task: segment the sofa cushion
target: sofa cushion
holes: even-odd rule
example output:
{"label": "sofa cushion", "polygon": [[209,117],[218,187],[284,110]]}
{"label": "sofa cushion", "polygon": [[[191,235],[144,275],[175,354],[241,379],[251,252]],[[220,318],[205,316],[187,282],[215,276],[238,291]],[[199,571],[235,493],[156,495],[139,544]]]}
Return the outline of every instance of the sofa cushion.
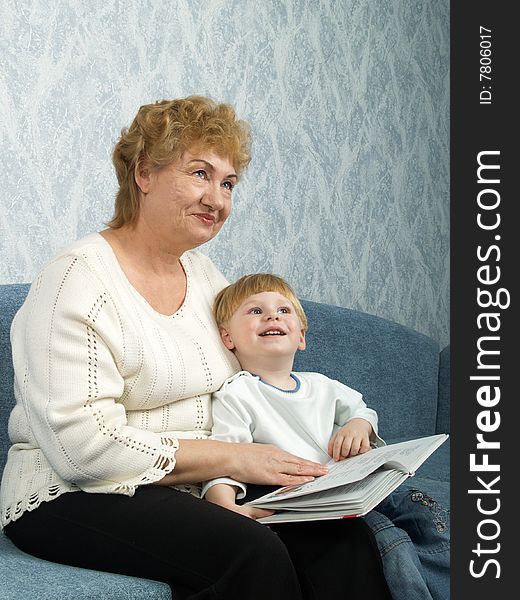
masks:
{"label": "sofa cushion", "polygon": [[18,550],[4,534],[0,534],[0,599],[5,600],[26,600],[30,599],[47,600],[141,600],[145,598],[151,600],[171,600],[171,589],[166,583],[63,565],[39,559]]}

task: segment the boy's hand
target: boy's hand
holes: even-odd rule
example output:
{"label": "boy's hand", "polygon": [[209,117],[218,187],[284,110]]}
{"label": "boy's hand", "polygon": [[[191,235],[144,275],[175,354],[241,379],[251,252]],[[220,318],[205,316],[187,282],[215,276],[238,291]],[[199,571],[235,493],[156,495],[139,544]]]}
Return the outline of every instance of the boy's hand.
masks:
{"label": "boy's hand", "polygon": [[255,520],[264,517],[271,516],[275,512],[270,510],[261,509],[251,506],[245,506],[237,505],[235,501],[236,497],[236,487],[225,483],[218,483],[208,489],[205,498],[212,503],[217,504],[227,509],[238,513]]}
{"label": "boy's hand", "polygon": [[275,512],[250,506],[241,505],[233,504],[227,504],[222,506],[229,510],[236,512],[254,520],[272,515]]}
{"label": "boy's hand", "polygon": [[335,461],[339,461],[351,456],[367,452],[370,448],[370,437],[373,432],[372,426],[367,420],[360,418],[355,418],[350,420],[347,424],[337,431],[328,443],[328,453]]}

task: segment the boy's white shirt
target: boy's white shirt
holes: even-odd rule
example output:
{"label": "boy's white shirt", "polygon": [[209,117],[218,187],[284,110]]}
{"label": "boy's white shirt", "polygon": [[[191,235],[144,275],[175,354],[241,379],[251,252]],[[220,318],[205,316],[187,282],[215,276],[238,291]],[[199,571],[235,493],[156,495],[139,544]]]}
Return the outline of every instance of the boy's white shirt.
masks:
{"label": "boy's white shirt", "polygon": [[[321,463],[327,463],[331,458],[327,452],[328,443],[335,432],[353,418],[362,418],[371,423],[374,433],[372,445],[384,445],[384,441],[377,435],[378,418],[376,412],[368,407],[359,392],[320,373],[294,373],[301,383],[299,391],[285,391],[265,383],[258,377],[246,371],[241,371],[225,381],[220,390],[213,394],[212,411],[213,420],[212,439],[237,443],[252,442],[271,444],[298,456]],[[219,483],[226,483],[238,487],[237,499],[245,496],[246,485],[229,478],[218,478],[204,483],[202,495],[211,487]]]}

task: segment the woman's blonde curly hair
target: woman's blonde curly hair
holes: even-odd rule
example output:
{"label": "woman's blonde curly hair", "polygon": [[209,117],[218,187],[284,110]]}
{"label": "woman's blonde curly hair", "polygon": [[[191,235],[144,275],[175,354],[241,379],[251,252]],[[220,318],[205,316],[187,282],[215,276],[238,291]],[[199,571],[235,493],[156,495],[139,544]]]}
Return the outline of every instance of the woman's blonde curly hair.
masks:
{"label": "woman's blonde curly hair", "polygon": [[231,161],[238,177],[249,164],[251,157],[251,135],[248,123],[238,119],[232,106],[201,96],[190,96],[180,99],[164,100],[151,104],[141,106],[130,127],[122,130],[120,138],[114,148],[112,158],[120,188],[116,195],[114,216],[107,226],[116,229],[128,224],[135,224],[139,210],[139,189],[135,180],[136,169],[144,162],[156,169],[169,165],[180,157],[183,152],[191,148],[211,150]]}

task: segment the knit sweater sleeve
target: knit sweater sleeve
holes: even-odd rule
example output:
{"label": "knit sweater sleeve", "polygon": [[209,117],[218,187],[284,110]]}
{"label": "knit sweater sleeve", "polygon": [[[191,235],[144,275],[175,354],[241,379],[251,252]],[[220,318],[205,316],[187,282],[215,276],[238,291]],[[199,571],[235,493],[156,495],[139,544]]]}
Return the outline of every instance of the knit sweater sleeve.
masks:
{"label": "knit sweater sleeve", "polygon": [[125,408],[119,400],[123,394],[124,384],[119,368],[124,360],[125,332],[115,304],[109,292],[81,257],[69,255],[56,260],[46,268],[31,288],[26,302],[14,320],[11,334],[18,401],[23,406],[35,444],[41,449],[52,467],[62,479],[90,492],[134,494],[136,486],[157,481],[174,468],[178,441],[167,433],[160,434],[128,426]]}

